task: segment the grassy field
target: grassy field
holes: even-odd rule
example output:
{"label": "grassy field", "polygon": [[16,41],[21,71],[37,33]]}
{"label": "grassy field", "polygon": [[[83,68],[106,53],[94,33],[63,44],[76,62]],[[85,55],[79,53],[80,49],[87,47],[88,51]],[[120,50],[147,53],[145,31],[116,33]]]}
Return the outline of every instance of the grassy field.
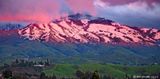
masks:
{"label": "grassy field", "polygon": [[84,72],[91,71],[89,72],[94,72],[96,69],[102,77],[104,75],[115,77],[113,78],[123,79],[124,79],[124,78],[126,74],[131,75],[148,75],[160,73],[160,65],[156,65],[142,66],[124,66],[120,65],[106,64],[83,64],[79,65],[67,64],[57,64],[59,65],[55,65],[54,67],[46,69],[44,71],[48,76],[52,76],[53,74],[60,77],[75,77],[75,74],[77,70],[80,70]]}

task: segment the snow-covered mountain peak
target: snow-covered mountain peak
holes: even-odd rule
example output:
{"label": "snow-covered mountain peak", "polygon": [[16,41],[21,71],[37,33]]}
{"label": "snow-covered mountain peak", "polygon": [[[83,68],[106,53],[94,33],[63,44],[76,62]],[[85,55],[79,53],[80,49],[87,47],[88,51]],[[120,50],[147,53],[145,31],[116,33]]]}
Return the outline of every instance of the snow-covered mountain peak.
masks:
{"label": "snow-covered mountain peak", "polygon": [[37,40],[49,42],[61,42],[66,43],[64,42],[77,43],[126,43],[143,44],[154,45],[156,41],[160,40],[160,30],[156,29],[142,28],[133,27],[122,25],[113,21],[102,18],[93,18],[90,16],[89,15],[85,16],[80,14],[75,14],[77,15],[71,15],[65,18],[58,20],[45,24],[31,24],[24,28],[18,31],[19,35],[30,40]]}

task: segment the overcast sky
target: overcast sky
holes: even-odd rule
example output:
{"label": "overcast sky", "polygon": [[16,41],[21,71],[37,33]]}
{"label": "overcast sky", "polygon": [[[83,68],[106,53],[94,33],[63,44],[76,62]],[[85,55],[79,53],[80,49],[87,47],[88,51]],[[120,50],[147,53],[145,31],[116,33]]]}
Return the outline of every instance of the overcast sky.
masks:
{"label": "overcast sky", "polygon": [[103,17],[125,24],[135,26],[157,27],[160,28],[160,0],[0,0],[0,21],[21,21],[19,22],[26,21],[32,21],[45,22],[49,22],[49,21],[59,17],[74,13],[86,13],[90,14],[94,16]]}

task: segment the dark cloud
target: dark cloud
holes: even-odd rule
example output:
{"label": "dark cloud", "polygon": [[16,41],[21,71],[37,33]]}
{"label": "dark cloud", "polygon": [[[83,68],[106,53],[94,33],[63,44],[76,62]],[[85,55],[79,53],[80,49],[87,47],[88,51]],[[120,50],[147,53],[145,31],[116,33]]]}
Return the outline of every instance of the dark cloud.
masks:
{"label": "dark cloud", "polygon": [[148,3],[148,2],[138,0],[134,2],[130,2],[122,5],[123,4],[119,5],[113,5],[109,4],[106,2],[100,1],[102,0],[97,0],[97,3],[96,1],[95,5],[97,9],[96,9],[98,13],[98,16],[101,16],[106,17],[113,20],[117,21],[121,23],[130,25],[135,26],[148,26],[152,27],[156,26],[156,27],[160,28],[160,15],[158,15],[160,12],[160,4],[158,3],[152,3],[152,9],[150,6]]}
{"label": "dark cloud", "polygon": [[131,3],[139,1],[143,1],[150,5],[152,5],[152,3],[160,3],[160,0],[102,0],[103,2],[110,3],[110,5],[122,5]]}

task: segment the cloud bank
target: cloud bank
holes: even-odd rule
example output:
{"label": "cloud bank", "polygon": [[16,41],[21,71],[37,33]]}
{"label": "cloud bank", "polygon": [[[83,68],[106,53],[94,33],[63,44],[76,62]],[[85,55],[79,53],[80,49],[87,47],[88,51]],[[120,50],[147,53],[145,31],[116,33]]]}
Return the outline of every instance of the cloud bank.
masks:
{"label": "cloud bank", "polygon": [[8,20],[13,21],[11,20],[15,21],[13,20],[22,21],[20,20],[25,21],[34,20],[41,21],[45,21],[43,22],[50,20],[50,19],[58,17],[59,13],[55,10],[58,10],[60,6],[60,5],[56,3],[58,2],[55,0],[0,0],[0,20]]}
{"label": "cloud bank", "polygon": [[157,0],[153,1],[149,0],[148,1],[142,0],[132,0],[128,1],[124,2],[122,0],[118,0],[123,2],[120,3],[118,4],[111,3],[115,1],[114,0],[110,2],[107,2],[110,0],[96,0],[94,4],[96,7],[98,17],[99,16],[101,16],[109,18],[122,23],[131,25],[136,26],[152,26],[150,27],[156,26],[160,26],[160,14],[159,16],[160,10],[160,5]]}
{"label": "cloud bank", "polygon": [[32,21],[47,22],[53,20],[53,19],[61,17],[61,16],[76,13],[87,13],[96,16],[107,17],[105,18],[111,19],[118,22],[130,25],[139,26],[160,26],[160,14],[159,16],[160,10],[160,0],[0,0],[0,21]]}
{"label": "cloud bank", "polygon": [[[64,14],[77,13],[86,13],[95,14],[95,9],[93,4],[93,0],[0,0],[0,20],[3,21],[34,21],[47,22],[53,19],[58,18],[64,15]],[[84,5],[85,4],[87,5]]]}

